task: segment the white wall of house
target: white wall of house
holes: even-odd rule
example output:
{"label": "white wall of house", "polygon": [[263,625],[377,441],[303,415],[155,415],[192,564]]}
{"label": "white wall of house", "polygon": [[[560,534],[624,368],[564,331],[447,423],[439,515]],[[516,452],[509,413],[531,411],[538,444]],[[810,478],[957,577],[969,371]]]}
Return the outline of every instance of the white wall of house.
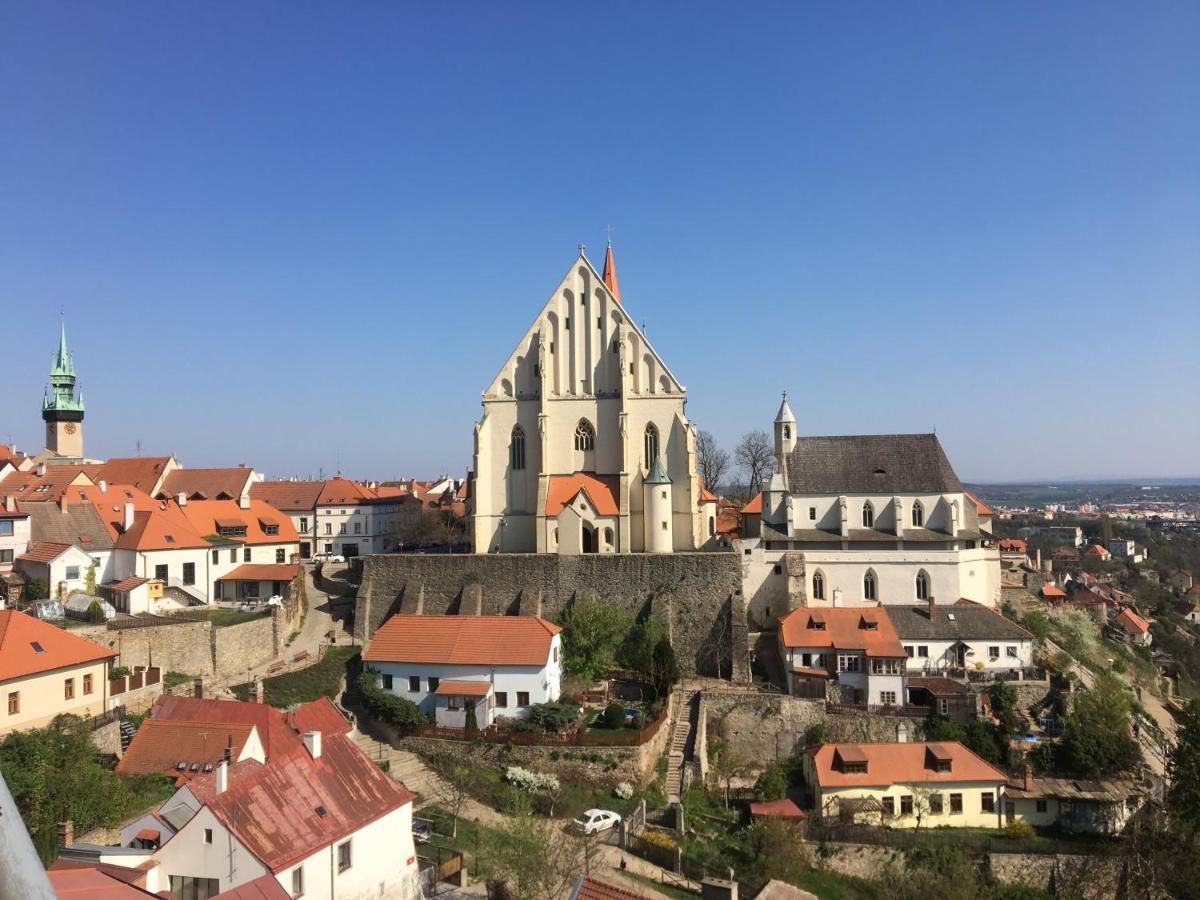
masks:
{"label": "white wall of house", "polygon": [[[891,785],[884,787],[853,787],[822,789],[819,785],[814,788],[816,808],[827,814],[835,811],[839,800],[866,797],[880,799],[891,797],[897,814],[885,821],[892,827],[915,827],[917,817],[900,815],[904,796],[913,797],[914,811],[923,802],[927,804],[929,795],[933,793],[941,794],[943,813],[935,814],[926,811],[921,820],[921,828],[943,826],[958,827],[997,828],[1001,826],[1004,803],[1002,782],[939,782],[927,784]],[[951,813],[950,794],[962,794],[963,808],[961,813]],[[993,799],[993,812],[983,810],[983,796],[989,792]],[[874,814],[873,822],[878,825],[879,815]]]}
{"label": "white wall of house", "polygon": [[973,640],[960,641],[940,640],[901,640],[907,651],[911,651],[907,663],[908,672],[936,672],[958,666],[957,654],[952,650],[961,643],[966,647],[965,668],[978,669],[981,662],[983,670],[1005,670],[1017,668],[1031,668],[1034,664],[1032,639],[1020,641],[1008,640]]}
{"label": "white wall of house", "polygon": [[[830,677],[839,685],[862,692],[862,702],[873,705],[904,705],[906,701],[905,679],[903,669],[894,673],[878,673],[874,671],[875,663],[884,664],[888,661],[870,659],[858,652],[833,650],[827,647],[786,647],[782,642],[782,631],[780,631],[780,652],[787,672],[791,673],[796,667],[829,669],[831,665],[837,674]],[[854,656],[857,660],[858,671],[839,671],[838,656]],[[838,699],[834,694],[830,699]]]}
{"label": "white wall of house", "polygon": [[16,558],[28,550],[31,540],[31,532],[30,519],[26,517],[0,517],[0,571],[8,571],[12,570]]}
{"label": "white wall of house", "polygon": [[[208,547],[142,551],[118,549],[111,577],[104,580],[120,580],[132,576],[156,578],[159,565],[167,566],[168,584],[178,586],[196,594],[208,604],[216,601],[215,583],[220,577],[247,563],[264,564],[278,564],[282,550],[282,563],[290,563],[294,554],[298,554],[298,542],[281,542],[268,544],[216,544]],[[185,566],[190,563],[193,567],[191,584],[187,584]]]}
{"label": "white wall of house", "polygon": [[[431,677],[440,681],[473,681],[492,682],[494,695],[506,694],[503,698],[497,696],[494,711],[496,718],[521,717],[528,714],[528,709],[518,705],[518,693],[529,693],[529,705],[544,702],[555,702],[560,695],[562,678],[561,651],[558,663],[554,661],[554,651],[559,648],[560,635],[553,638],[551,654],[544,666],[507,666],[451,665],[432,663],[399,663],[373,662],[368,665],[379,672],[378,683],[384,687],[388,675],[392,680],[392,693],[415,702],[424,714],[434,715],[436,704],[429,681]],[[411,678],[416,678],[416,690],[411,690]],[[502,698],[506,705],[499,705]]]}
{"label": "white wall of house", "polygon": [[379,502],[348,505],[317,506],[314,521],[316,533],[314,553],[345,553],[344,545],[355,545],[357,555],[388,552],[398,548],[402,530],[420,517],[420,505],[413,500],[401,501],[398,497],[395,502]]}
{"label": "white wall of house", "polygon": [[[807,583],[803,588],[810,606],[831,606],[835,590],[841,591],[841,606],[864,605],[864,578],[869,569],[876,574],[876,598],[885,605],[910,605],[917,602],[917,574],[924,571],[929,578],[930,594],[946,603],[965,598],[993,608],[998,605],[1000,596],[1000,566],[998,550],[991,548],[948,550],[921,550],[919,545],[904,549],[823,549],[791,551],[765,549],[759,539],[735,542],[735,550],[742,561],[743,593],[752,627],[767,627],[775,624],[780,616],[788,612],[788,577],[782,560],[786,553],[803,553]],[[818,571],[824,576],[824,601],[813,598],[813,578]]]}
{"label": "white wall of house", "polygon": [[52,597],[66,597],[73,592],[86,590],[88,569],[94,562],[98,563],[97,567],[96,578],[98,584],[104,580],[104,573],[108,566],[109,551],[88,554],[77,546],[72,546],[55,559],[45,563],[22,561],[16,567],[31,579],[44,579],[47,583],[49,592]]}
{"label": "white wall of house", "polygon": [[[159,864],[163,887],[170,887],[170,876],[186,876],[218,879],[222,892],[267,874],[268,870],[237,838],[232,835],[207,807],[203,807],[169,840],[154,853],[154,858]],[[209,844],[205,839],[206,828],[211,830],[212,840]]]}

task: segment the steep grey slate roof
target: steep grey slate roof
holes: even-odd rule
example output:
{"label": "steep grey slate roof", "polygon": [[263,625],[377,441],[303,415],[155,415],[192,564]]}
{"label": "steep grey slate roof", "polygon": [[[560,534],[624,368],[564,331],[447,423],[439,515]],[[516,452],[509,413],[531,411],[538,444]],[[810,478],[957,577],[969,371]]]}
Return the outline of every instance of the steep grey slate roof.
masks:
{"label": "steep grey slate roof", "polygon": [[929,618],[927,606],[888,606],[887,611],[901,641],[928,640],[1007,640],[1011,641],[1032,640],[1032,634],[991,609],[975,603],[958,603],[949,605],[936,605],[933,620]]}
{"label": "steep grey slate roof", "polygon": [[89,503],[68,503],[65,511],[60,509],[58,503],[46,502],[25,505],[25,511],[29,512],[32,539],[34,543],[47,542],[79,546],[85,551],[111,550],[114,546],[114,542],[95,507]]}
{"label": "steep grey slate roof", "polygon": [[810,437],[799,437],[787,460],[789,491],[794,494],[826,495],[870,493],[955,493],[964,491],[935,434],[904,434],[900,435],[865,435]]}

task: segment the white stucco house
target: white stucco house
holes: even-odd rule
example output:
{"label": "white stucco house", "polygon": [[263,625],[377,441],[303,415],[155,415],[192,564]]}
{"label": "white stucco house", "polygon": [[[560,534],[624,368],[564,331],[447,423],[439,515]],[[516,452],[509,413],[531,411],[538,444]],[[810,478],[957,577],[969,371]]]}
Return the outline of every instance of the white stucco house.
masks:
{"label": "white stucco house", "polygon": [[170,833],[153,854],[159,886],[175,896],[211,896],[270,875],[289,896],[333,900],[340,898],[385,896],[403,899],[419,897],[416,855],[411,833],[413,795],[379,769],[343,734],[312,731],[302,734],[303,749],[285,753],[273,751],[266,765],[255,759],[217,764],[212,774],[186,784],[157,811]]}
{"label": "white stucco house", "polygon": [[504,718],[525,717],[533,704],[556,701],[560,695],[562,678],[561,628],[538,616],[468,616],[394,615],[377,630],[362,658],[366,666],[376,672],[379,687],[416,703],[423,713],[434,716],[439,726],[465,728],[468,708],[474,709],[477,727],[485,728]]}
{"label": "white stucco house", "polygon": [[0,507],[0,571],[12,571],[16,558],[27,551],[31,542],[31,528],[28,514],[19,510],[12,499],[8,498],[4,505]]}
{"label": "white stucco house", "polygon": [[868,608],[798,608],[782,617],[778,633],[779,647],[791,694],[858,705],[897,706],[906,704],[904,652],[885,608],[878,606]]}
{"label": "white stucco house", "polygon": [[992,609],[970,601],[961,600],[953,604],[939,604],[931,597],[925,604],[889,608],[889,612],[897,634],[906,651],[908,672],[926,674],[978,671],[1016,673],[1033,667],[1036,638],[1033,634]]}
{"label": "white stucco house", "polygon": [[963,598],[994,607],[1000,598],[1000,555],[991,533],[992,510],[963,488],[935,434],[914,434],[802,437],[785,395],[774,424],[777,471],[758,497],[743,510],[743,538],[735,545],[743,564],[743,592],[752,629],[769,627],[782,615],[795,607],[864,604],[906,605],[936,596]]}

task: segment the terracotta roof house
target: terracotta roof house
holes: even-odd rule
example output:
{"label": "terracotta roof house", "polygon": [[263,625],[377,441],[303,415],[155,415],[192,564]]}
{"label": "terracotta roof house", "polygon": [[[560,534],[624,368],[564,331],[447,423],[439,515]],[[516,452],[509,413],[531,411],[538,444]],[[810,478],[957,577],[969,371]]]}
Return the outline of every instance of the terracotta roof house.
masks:
{"label": "terracotta roof house", "polygon": [[1084,556],[1092,557],[1104,561],[1111,558],[1111,554],[1109,550],[1100,544],[1090,544],[1084,551]]}
{"label": "terracotta roof house", "polygon": [[255,482],[254,469],[244,466],[227,468],[181,468],[170,471],[164,479],[161,488],[155,495],[161,499],[177,499],[180,493],[189,500],[233,500],[250,499],[250,489]]}
{"label": "terracotta roof house", "polygon": [[1002,824],[1002,793],[1008,777],[958,742],[827,744],[807,750],[802,761],[807,781],[814,793],[814,809],[819,816],[911,828],[916,824],[926,827],[951,826],[996,828]]}
{"label": "terracotta roof house", "polygon": [[1125,607],[1114,617],[1114,622],[1123,632],[1127,640],[1138,646],[1149,646],[1153,640],[1149,622],[1129,607]]}
{"label": "terracotta roof house", "polygon": [[89,900],[145,900],[161,897],[146,888],[147,873],[142,870],[96,862],[92,863],[59,858],[47,871],[47,877],[58,900],[73,900],[85,898]]}
{"label": "terracotta roof house", "polygon": [[15,730],[43,727],[59,714],[68,713],[81,716],[98,716],[107,710],[109,666],[116,652],[63,629],[14,610],[0,610],[0,736]]}
{"label": "terracotta roof house", "polygon": [[796,608],[779,620],[778,643],[784,669],[788,674],[790,692],[795,695],[837,700],[858,705],[901,706],[906,703],[904,650],[887,610],[880,606],[870,607]]}
{"label": "terracotta roof house", "polygon": [[588,875],[580,875],[568,896],[567,900],[643,900],[645,895],[622,887],[617,887],[594,876]]}
{"label": "terracotta roof house", "polygon": [[230,725],[252,726],[256,731],[268,763],[279,757],[301,752],[303,745],[297,732],[290,727],[284,712],[263,704],[229,700],[204,699],[171,695],[164,695],[157,698],[150,711],[150,718],[168,721],[196,722],[212,725],[215,731]]}
{"label": "terracotta roof house", "polygon": [[[221,762],[212,774],[186,785],[168,804],[185,805],[194,812],[154,853],[154,860],[166,879],[191,879],[209,896],[240,888],[268,875],[293,897],[326,888],[332,896],[417,896],[417,865],[411,830],[413,794],[385,774],[346,735],[312,731],[303,735],[302,752],[271,758],[265,765],[248,760],[229,767]],[[219,855],[211,852],[213,845],[227,849]],[[239,862],[229,866],[228,852]]]}
{"label": "terracotta roof house", "polygon": [[[542,618],[527,616],[468,616],[394,615],[377,630],[362,658],[367,667],[375,672],[380,686],[412,701],[446,727],[466,727],[466,708],[474,708],[477,726],[484,729],[500,718],[526,716],[532,704],[558,700],[562,676],[560,627]],[[458,686],[453,693],[439,689],[444,681]]]}
{"label": "terracotta roof house", "polygon": [[1007,781],[1005,792],[1006,802],[1015,816],[1037,827],[1056,827],[1068,833],[1080,833],[1114,835],[1120,833],[1145,801],[1145,790],[1137,781],[1110,778],[1080,779],[1049,777],[1035,777],[1027,767],[1023,777]]}

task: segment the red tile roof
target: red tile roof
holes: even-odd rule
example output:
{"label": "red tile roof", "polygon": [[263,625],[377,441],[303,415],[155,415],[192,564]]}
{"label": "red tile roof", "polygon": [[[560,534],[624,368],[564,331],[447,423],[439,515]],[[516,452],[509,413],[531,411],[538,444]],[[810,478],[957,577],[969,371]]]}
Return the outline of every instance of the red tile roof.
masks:
{"label": "red tile roof", "polygon": [[351,725],[328,697],[322,697],[314,701],[303,704],[287,714],[287,721],[294,730],[302,734],[309,731],[320,731],[324,734],[341,733],[349,733],[352,729]]}
{"label": "red tile roof", "polygon": [[1066,598],[1066,593],[1062,589],[1052,584],[1046,584],[1041,589],[1040,593],[1043,598]]}
{"label": "red tile roof", "polygon": [[306,512],[314,510],[325,483],[321,481],[266,481],[252,483],[250,487],[250,496],[252,500],[261,500],[282,511]]}
{"label": "red tile roof", "polygon": [[698,476],[699,492],[699,496],[700,502],[717,502],[718,498],[708,490],[705,482],[704,475]]}
{"label": "red tile roof", "polygon": [[472,696],[485,697],[491,692],[491,682],[473,681],[441,681],[434,693],[439,696]]}
{"label": "red tile roof", "polygon": [[1026,541],[1019,539],[1001,539],[998,543],[1000,551],[1011,551],[1023,553],[1027,551],[1027,545]]}
{"label": "red tile roof", "polygon": [[128,484],[148,493],[153,491],[163,472],[172,461],[172,456],[155,457],[111,458],[101,465],[89,468],[89,474],[93,481],[105,480],[109,484]]}
{"label": "red tile roof", "polygon": [[[246,534],[235,539],[240,542],[252,545],[298,542],[299,538],[290,518],[282,516],[267,503],[251,499],[247,509],[242,509],[236,500],[190,501],[182,507],[170,504],[180,510],[198,534],[205,536],[219,533],[218,520],[246,526]],[[277,525],[277,534],[267,534],[266,525]]]}
{"label": "red tile roof", "polygon": [[522,616],[410,615],[394,615],[379,628],[363,656],[366,662],[414,662],[487,665],[545,665],[549,659],[552,639],[561,631],[560,627],[540,617]]}
{"label": "red tile roof", "polygon": [[1107,549],[1100,545],[1094,544],[1088,546],[1084,552],[1088,555],[1097,556],[1105,558],[1111,555]]}
{"label": "red tile roof", "polygon": [[413,801],[414,795],[391,779],[343,734],[323,736],[321,756],[315,760],[305,751],[276,761],[231,784],[226,791],[207,800],[208,810],[271,872],[279,873],[299,860],[354,833],[375,820]]}
{"label": "red tile roof", "polygon": [[221,581],[280,581],[287,582],[292,580],[299,574],[300,566],[296,564],[243,564],[216,580]]}
{"label": "red tile roof", "polygon": [[994,511],[976,496],[968,491],[963,491],[966,495],[975,505],[977,510],[977,514],[981,516],[995,516]]}
{"label": "red tile roof", "polygon": [[39,563],[46,563],[51,562],[70,549],[71,545],[67,544],[48,542],[34,543],[27,552],[17,557],[20,561]]}
{"label": "red tile roof", "polygon": [[120,867],[102,865],[62,866],[56,863],[46,872],[56,896],[60,900],[131,900],[144,900],[158,896],[111,874],[112,870]]}
{"label": "red tile roof", "polygon": [[325,481],[316,504],[320,506],[339,505],[352,505],[372,502],[378,499],[372,492],[362,485],[344,478],[336,478]]}
{"label": "red tile roof", "polygon": [[804,811],[800,809],[794,801],[786,797],[778,800],[765,802],[751,802],[750,807],[750,813],[752,817],[778,817],[790,819],[803,819],[807,817]]}
{"label": "red tile roof", "polygon": [[182,468],[171,471],[164,480],[158,495],[173,499],[182,492],[188,499],[230,499],[235,500],[240,497],[253,473],[251,468],[241,466],[228,468],[202,468],[192,469]]}
{"label": "red tile roof", "polygon": [[215,765],[221,758],[227,746],[232,746],[231,758],[236,761],[240,756],[255,727],[250,724],[187,721],[145,718],[115,769],[125,775],[163,773],[175,776],[182,774],[176,769],[178,762],[195,763]]}
{"label": "red tile roof", "polygon": [[741,508],[741,514],[751,515],[749,514],[761,515],[762,509],[762,493],[760,492]]}
{"label": "red tile roof", "polygon": [[257,730],[269,762],[274,762],[276,758],[296,752],[306,752],[298,735],[288,725],[283,712],[267,705],[240,701],[205,699],[168,695],[161,695],[155,702],[150,711],[151,718],[212,723],[240,723],[253,725]]}
{"label": "red tile roof", "polygon": [[140,576],[132,576],[119,582],[108,584],[102,586],[119,592],[129,592],[147,583],[148,579]]}
{"label": "red tile roof", "polygon": [[[826,744],[809,750],[818,782],[822,788],[865,786],[880,787],[899,784],[941,783],[974,781],[983,782],[1006,782],[1007,776],[958,742],[943,742],[933,743],[902,743]],[[867,773],[843,772],[841,762],[856,762],[866,759]],[[937,772],[931,762],[933,758],[947,758],[951,761],[950,772]]]}
{"label": "red tile roof", "polygon": [[0,496],[12,496],[22,502],[57,501],[76,478],[89,484],[85,471],[86,467],[75,465],[62,466],[46,466],[44,475],[39,475],[37,469],[12,472],[0,482]]}
{"label": "red tile roof", "polygon": [[584,472],[579,472],[569,475],[550,475],[546,504],[546,516],[557,516],[566,505],[570,504],[582,490],[590,503],[600,515],[614,516],[619,514],[619,478],[615,476],[599,476]]}
{"label": "red tile roof", "polygon": [[4,681],[71,666],[110,659],[117,656],[116,652],[21,612],[13,610],[0,610],[0,681]]}
{"label": "red tile roof", "polygon": [[1131,609],[1126,606],[1116,617],[1116,621],[1128,634],[1137,635],[1145,634],[1150,628],[1150,623]]}
{"label": "red tile roof", "polygon": [[581,878],[569,900],[643,900],[643,895],[630,890],[612,885],[593,876],[587,875]]}
{"label": "red tile roof", "polygon": [[[885,607],[796,608],[779,620],[784,645],[790,648],[827,648],[839,650],[862,650],[870,657],[903,658],[906,654]],[[813,627],[822,624],[824,629]]]}

